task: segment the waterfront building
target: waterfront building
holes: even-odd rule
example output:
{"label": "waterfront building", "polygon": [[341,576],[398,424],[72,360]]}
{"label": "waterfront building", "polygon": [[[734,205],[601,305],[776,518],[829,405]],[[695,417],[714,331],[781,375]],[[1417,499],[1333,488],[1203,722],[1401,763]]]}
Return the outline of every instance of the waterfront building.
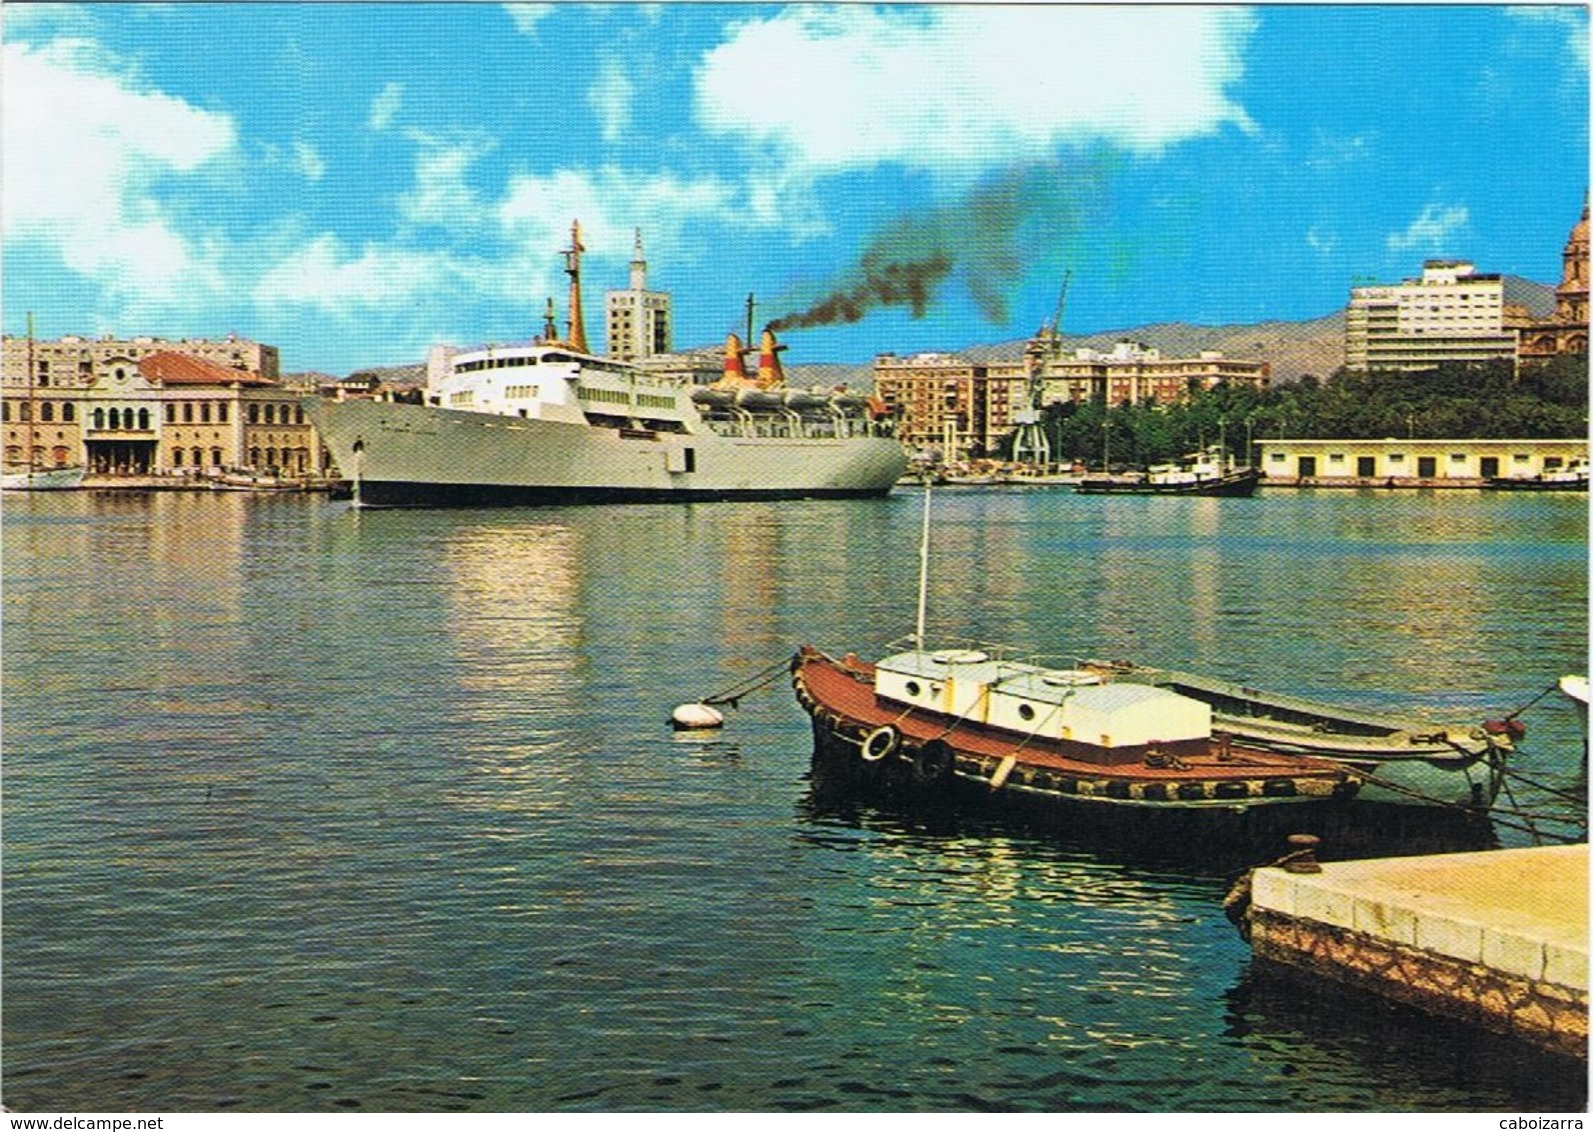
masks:
{"label": "waterfront building", "polygon": [[97,338],[69,334],[58,339],[29,341],[25,337],[6,334],[0,344],[0,379],[6,392],[29,385],[28,360],[31,354],[34,371],[32,384],[38,389],[92,385],[97,376],[155,353],[171,351],[273,380],[280,377],[279,348],[230,335],[218,340],[187,338],[175,341],[153,336],[137,336],[123,340],[109,335]]}
{"label": "waterfront building", "polygon": [[647,264],[643,254],[641,233],[637,228],[628,289],[607,291],[605,307],[605,339],[608,356],[623,361],[634,362],[672,351],[671,297],[669,293],[648,290],[646,284]]}
{"label": "waterfront building", "polygon": [[[0,416],[7,464],[26,463],[30,436],[35,460],[45,466],[84,465],[95,476],[202,475],[230,469],[263,473],[322,474],[326,458],[296,394],[276,380],[277,349],[241,341],[166,343],[158,339],[88,340],[71,337],[53,342],[33,342],[34,361],[53,363],[28,377],[26,344],[8,338]],[[273,376],[246,369],[233,359],[263,360]]]}
{"label": "waterfront building", "polygon": [[1421,276],[1397,284],[1353,287],[1346,315],[1346,367],[1365,372],[1432,369],[1444,362],[1484,362],[1496,359],[1516,359],[1519,332],[1531,322],[1527,307],[1507,300],[1502,275],[1478,273],[1471,261],[1427,260]]}
{"label": "waterfront building", "polygon": [[1063,356],[1054,344],[1037,335],[1026,352],[1042,386],[1041,404],[1097,402],[1112,406],[1138,404],[1152,400],[1162,404],[1181,402],[1197,391],[1206,391],[1223,384],[1265,390],[1270,384],[1270,365],[1265,362],[1227,358],[1219,351],[1203,351],[1194,357],[1164,358],[1159,349],[1126,340],[1119,342],[1108,352],[1079,347],[1071,356]]}
{"label": "waterfront building", "polygon": [[1589,311],[1589,211],[1586,199],[1581,215],[1571,230],[1562,254],[1562,279],[1556,290],[1556,309],[1553,316],[1546,321],[1529,325],[1520,332],[1520,360],[1541,360],[1559,355],[1588,354]]}
{"label": "waterfront building", "polygon": [[1368,440],[1328,439],[1292,439],[1256,440],[1266,484],[1357,487],[1392,486],[1476,487],[1495,477],[1529,478],[1564,467],[1573,460],[1587,458],[1589,446],[1586,439],[1384,439]]}
{"label": "waterfront building", "polygon": [[906,358],[884,353],[875,358],[873,374],[876,395],[898,416],[897,435],[908,448],[939,448],[942,460],[949,463],[995,454],[1005,437],[1016,427],[1018,415],[1030,404],[1028,367],[1024,361],[979,363],[948,353],[920,353]]}

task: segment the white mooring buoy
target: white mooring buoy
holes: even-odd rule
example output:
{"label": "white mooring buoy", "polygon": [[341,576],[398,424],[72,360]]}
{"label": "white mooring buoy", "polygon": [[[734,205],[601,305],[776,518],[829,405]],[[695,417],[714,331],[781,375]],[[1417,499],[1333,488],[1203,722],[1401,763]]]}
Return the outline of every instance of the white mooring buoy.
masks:
{"label": "white mooring buoy", "polygon": [[706,704],[698,702],[682,704],[675,708],[671,716],[672,726],[677,730],[703,730],[714,729],[724,726],[724,717],[722,713]]}

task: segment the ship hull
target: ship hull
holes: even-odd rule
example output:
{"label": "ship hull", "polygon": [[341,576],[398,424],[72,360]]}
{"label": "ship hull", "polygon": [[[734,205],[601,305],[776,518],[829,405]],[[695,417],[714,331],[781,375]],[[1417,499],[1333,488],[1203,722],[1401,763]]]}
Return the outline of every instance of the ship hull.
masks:
{"label": "ship hull", "polygon": [[83,467],[67,467],[8,473],[0,477],[0,489],[9,491],[70,490],[78,488],[86,475]]}
{"label": "ship hull", "polygon": [[887,437],[801,438],[721,436],[717,433],[598,427],[579,423],[498,416],[387,402],[310,402],[305,405],[342,474],[354,483],[357,501],[370,506],[506,506],[599,503],[882,496],[888,493],[907,465],[900,444]]}

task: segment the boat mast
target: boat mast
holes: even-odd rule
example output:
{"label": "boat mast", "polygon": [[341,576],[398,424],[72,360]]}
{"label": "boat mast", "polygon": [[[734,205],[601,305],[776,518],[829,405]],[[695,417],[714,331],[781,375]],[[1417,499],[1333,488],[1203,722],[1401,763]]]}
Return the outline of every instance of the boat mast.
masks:
{"label": "boat mast", "polygon": [[572,236],[571,247],[565,251],[566,271],[570,278],[568,327],[568,344],[572,350],[584,354],[590,353],[585,333],[580,288],[580,255],[585,249],[581,242],[579,224],[577,220],[572,222]]}
{"label": "boat mast", "polygon": [[925,631],[928,577],[931,486],[929,481],[926,477],[923,484],[924,496],[920,553],[920,569],[915,640],[916,645],[922,650],[925,643]]}

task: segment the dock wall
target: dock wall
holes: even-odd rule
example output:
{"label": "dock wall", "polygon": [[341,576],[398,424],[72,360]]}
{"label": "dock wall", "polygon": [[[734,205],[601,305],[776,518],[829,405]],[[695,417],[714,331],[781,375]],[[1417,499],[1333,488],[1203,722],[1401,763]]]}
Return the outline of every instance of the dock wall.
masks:
{"label": "dock wall", "polygon": [[1511,1035],[1553,1052],[1586,1059],[1588,1034],[1587,849],[1586,845],[1327,864],[1316,874],[1298,874],[1275,868],[1256,870],[1252,884],[1250,937],[1255,956],[1355,990],[1374,993],[1433,1013]]}

